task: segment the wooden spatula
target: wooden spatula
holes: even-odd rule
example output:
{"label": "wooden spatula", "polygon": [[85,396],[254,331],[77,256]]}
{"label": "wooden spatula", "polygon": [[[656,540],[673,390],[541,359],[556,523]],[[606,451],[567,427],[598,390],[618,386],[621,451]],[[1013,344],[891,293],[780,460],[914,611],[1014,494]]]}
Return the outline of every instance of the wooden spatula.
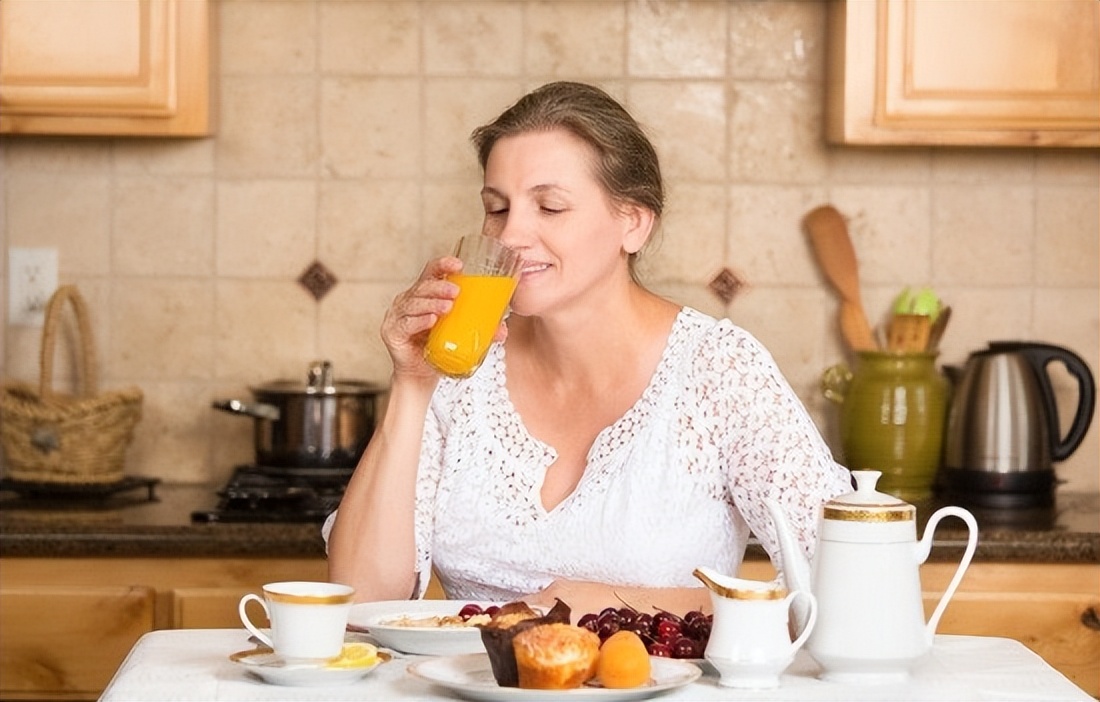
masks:
{"label": "wooden spatula", "polygon": [[852,350],[861,351],[878,349],[871,326],[863,308],[860,296],[857,261],[844,219],[832,205],[824,205],[816,208],[808,213],[803,220],[819,265],[840,296],[839,321],[841,333]]}

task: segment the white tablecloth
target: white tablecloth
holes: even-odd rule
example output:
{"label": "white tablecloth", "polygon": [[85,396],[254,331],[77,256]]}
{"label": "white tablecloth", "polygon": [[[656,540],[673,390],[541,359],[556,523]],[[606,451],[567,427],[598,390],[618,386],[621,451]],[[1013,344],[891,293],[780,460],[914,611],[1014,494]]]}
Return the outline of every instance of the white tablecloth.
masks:
{"label": "white tablecloth", "polygon": [[[692,684],[659,696],[658,700],[848,701],[982,701],[1092,701],[1091,697],[1023,645],[1011,639],[937,635],[932,653],[904,684],[853,686],[825,682],[816,678],[819,668],[803,650],[782,677],[780,689],[761,691],[742,691],[718,686],[716,673],[706,665],[704,676]],[[148,633],[137,642],[101,698],[102,702],[215,701],[380,700],[421,700],[458,699],[451,693],[408,675],[405,668],[416,657],[398,658],[384,664],[359,681],[345,686],[321,687],[281,687],[265,683],[228,659],[229,654],[254,648],[245,629],[214,629],[210,630],[167,630]]]}

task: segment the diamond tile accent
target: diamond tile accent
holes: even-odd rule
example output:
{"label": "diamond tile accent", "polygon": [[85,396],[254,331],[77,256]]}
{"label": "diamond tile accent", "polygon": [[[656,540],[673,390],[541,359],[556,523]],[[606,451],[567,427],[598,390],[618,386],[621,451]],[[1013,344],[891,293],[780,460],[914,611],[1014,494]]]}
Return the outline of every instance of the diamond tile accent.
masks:
{"label": "diamond tile accent", "polygon": [[720,299],[726,304],[730,303],[745,284],[735,273],[728,268],[724,268],[708,283],[708,288]]}
{"label": "diamond tile accent", "polygon": [[313,262],[301,275],[297,281],[312,294],[316,301],[320,301],[337,284],[338,280],[332,272],[318,260]]}

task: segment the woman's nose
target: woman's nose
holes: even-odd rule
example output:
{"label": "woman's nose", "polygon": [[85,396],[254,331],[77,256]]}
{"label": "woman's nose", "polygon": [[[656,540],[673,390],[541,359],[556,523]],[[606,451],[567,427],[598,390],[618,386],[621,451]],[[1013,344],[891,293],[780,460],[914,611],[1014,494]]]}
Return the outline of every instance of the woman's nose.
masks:
{"label": "woman's nose", "polygon": [[528,245],[529,241],[529,236],[527,232],[527,228],[522,225],[519,218],[510,213],[509,216],[497,224],[497,231],[492,235],[498,237],[504,245],[516,249],[521,249]]}

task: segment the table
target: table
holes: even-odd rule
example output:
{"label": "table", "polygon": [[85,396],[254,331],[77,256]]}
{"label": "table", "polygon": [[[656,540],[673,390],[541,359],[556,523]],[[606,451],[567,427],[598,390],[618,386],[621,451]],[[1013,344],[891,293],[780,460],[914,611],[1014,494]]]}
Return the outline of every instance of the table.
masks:
{"label": "table", "polygon": [[[816,677],[820,669],[803,650],[781,678],[781,688],[765,691],[742,691],[718,686],[716,672],[704,665],[704,675],[694,683],[654,698],[659,700],[848,701],[978,701],[982,700],[1073,701],[1091,702],[1092,698],[1019,642],[1005,638],[937,635],[931,655],[915,670],[912,678],[903,684],[854,686],[823,682]],[[144,635],[134,646],[102,696],[100,702],[179,702],[331,700],[438,700],[457,699],[452,693],[407,675],[405,667],[417,657],[403,657],[387,662],[359,681],[345,686],[321,687],[280,687],[264,683],[227,657],[234,652],[255,648],[244,629],[157,630]]]}

